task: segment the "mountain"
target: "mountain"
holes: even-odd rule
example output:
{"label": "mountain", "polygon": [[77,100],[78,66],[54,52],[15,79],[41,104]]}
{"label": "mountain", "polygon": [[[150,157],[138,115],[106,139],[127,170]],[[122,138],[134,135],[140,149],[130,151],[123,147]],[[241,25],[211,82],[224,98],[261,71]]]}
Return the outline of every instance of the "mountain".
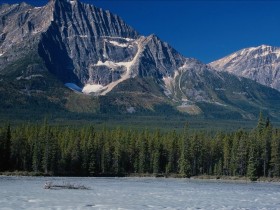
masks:
{"label": "mountain", "polygon": [[279,91],[280,91],[280,47],[275,47],[264,45],[260,46],[243,49],[223,58],[213,62],[209,64],[211,66],[216,69],[220,71],[226,71],[233,74],[251,79],[269,87],[271,87]]}
{"label": "mountain", "polygon": [[215,119],[219,118],[232,119],[255,119],[261,109],[275,119],[280,119],[280,112],[277,108],[280,104],[280,92],[259,84],[251,80],[243,78],[224,72],[219,72],[193,58],[186,58],[174,49],[167,43],[162,41],[156,35],[142,36],[119,17],[109,12],[75,0],[52,0],[44,7],[34,7],[24,3],[11,5],[5,4],[0,5],[0,88],[1,110],[0,115],[5,116],[15,112],[16,118],[23,113],[34,116],[40,116],[46,113],[68,115],[80,118],[89,114],[94,114],[165,115],[178,115],[182,116],[197,115]]}
{"label": "mountain", "polygon": [[187,62],[175,73],[175,77],[169,83],[170,79],[167,80],[170,85],[171,82],[171,97],[181,103],[177,108],[182,111],[190,109],[193,110],[193,107],[199,114],[199,110],[207,116],[217,118],[237,118],[254,119],[260,110],[269,111],[272,116],[276,117],[279,113],[276,108],[280,106],[279,99],[279,92],[261,85],[251,80],[241,77],[235,76],[226,72],[219,72],[208,66],[194,59],[191,59]]}

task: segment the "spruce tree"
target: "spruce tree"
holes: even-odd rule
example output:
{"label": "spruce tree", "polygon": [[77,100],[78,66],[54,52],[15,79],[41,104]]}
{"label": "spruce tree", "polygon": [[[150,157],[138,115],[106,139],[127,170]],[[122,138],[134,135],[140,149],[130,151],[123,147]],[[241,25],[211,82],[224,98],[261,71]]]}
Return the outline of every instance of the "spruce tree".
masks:
{"label": "spruce tree", "polygon": [[266,124],[266,126],[263,132],[262,139],[261,138],[262,142],[261,144],[262,146],[262,160],[263,176],[265,177],[267,176],[269,163],[271,151],[271,147],[272,131],[272,126],[269,120],[270,119],[267,119]]}
{"label": "spruce tree", "polygon": [[271,144],[271,159],[270,164],[272,175],[272,176],[276,177],[280,177],[280,135],[277,135],[278,132],[275,132],[272,139]]}
{"label": "spruce tree", "polygon": [[9,124],[6,129],[6,131],[2,131],[2,135],[0,132],[0,171],[6,171],[10,169],[11,168],[10,164],[11,152],[11,129]]}
{"label": "spruce tree", "polygon": [[231,142],[229,136],[225,137],[224,136],[223,143],[223,167],[225,171],[224,172],[225,174],[223,175],[229,175],[230,167],[230,161],[231,149],[232,145],[231,147]]}
{"label": "spruce tree", "polygon": [[250,151],[249,154],[249,158],[247,172],[247,177],[252,181],[256,181],[257,179],[257,172],[256,163],[255,150],[254,145],[251,145]]}
{"label": "spruce tree", "polygon": [[258,121],[257,128],[256,128],[259,135],[261,135],[263,132],[265,128],[266,124],[266,123],[263,117],[263,113],[261,112],[260,112]]}
{"label": "spruce tree", "polygon": [[187,125],[184,129],[183,135],[182,136],[180,140],[179,150],[180,152],[180,156],[178,161],[179,173],[181,176],[186,177],[190,177],[191,175],[191,169],[189,159],[189,141],[188,132],[188,128]]}

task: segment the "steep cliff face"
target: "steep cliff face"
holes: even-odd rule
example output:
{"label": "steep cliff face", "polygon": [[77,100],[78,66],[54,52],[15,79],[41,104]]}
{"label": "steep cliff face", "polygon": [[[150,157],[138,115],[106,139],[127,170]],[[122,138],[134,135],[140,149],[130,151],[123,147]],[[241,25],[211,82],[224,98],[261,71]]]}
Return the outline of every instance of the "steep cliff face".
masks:
{"label": "steep cliff face", "polygon": [[233,74],[251,79],[269,87],[271,87],[280,91],[280,48],[271,46],[261,45],[261,46],[243,49],[219,60],[209,63],[212,67],[220,71],[226,71]]}
{"label": "steep cliff face", "polygon": [[161,80],[166,75],[172,75],[176,69],[184,63],[185,58],[178,53],[166,43],[162,42],[159,38],[153,35],[147,37],[139,36],[137,32],[123,22],[119,17],[90,5],[84,4],[78,1],[56,1],[54,5],[54,19],[47,31],[42,34],[42,39],[39,45],[39,52],[46,62],[48,69],[57,76],[65,83],[74,83],[82,88],[85,93],[95,92],[93,93],[104,95],[111,91],[115,86],[127,79],[138,76],[142,77],[153,76]]}
{"label": "steep cliff face", "polygon": [[[141,37],[137,39],[131,39],[120,42],[121,38],[117,41],[111,38],[105,41],[115,46],[112,48],[107,46],[106,48],[109,49],[106,53],[105,60],[101,61],[100,60],[92,66],[90,78],[86,87],[90,89],[91,86],[94,93],[95,88],[98,84],[99,89],[97,89],[101,95],[105,95],[122,82],[128,79],[137,77],[144,78],[152,77],[159,82],[168,75],[174,75],[176,69],[183,65],[186,59],[166,43],[161,41],[158,37],[153,35],[146,37]],[[106,74],[102,77],[96,78],[103,73]],[[116,54],[118,57],[113,58]]]}
{"label": "steep cliff face", "polygon": [[143,77],[147,76],[151,76],[156,77],[161,79],[166,76],[170,75],[174,75],[175,71],[181,66],[183,65],[186,59],[169,45],[165,42],[161,41],[157,36],[152,35],[143,40],[142,45],[143,49],[137,65],[138,69],[138,74]]}
{"label": "steep cliff face", "polygon": [[33,51],[37,52],[39,42],[41,38],[41,34],[45,32],[49,27],[50,24],[53,19],[53,2],[51,2],[44,7],[33,7],[25,3],[17,4],[12,5],[4,4],[0,6],[0,71],[12,62],[29,55]]}
{"label": "steep cliff face", "polygon": [[[19,97],[15,97],[16,103],[19,99],[27,105],[30,100],[34,104],[49,104],[55,104],[61,108],[80,110],[83,105],[77,98],[86,98],[94,95],[94,106],[87,106],[85,110],[100,108],[101,113],[109,110],[133,113],[138,110],[152,110],[158,106],[167,106],[172,109],[191,114],[206,114],[213,113],[212,117],[223,117],[224,113],[230,113],[241,118],[252,118],[259,113],[260,107],[275,116],[280,118],[279,110],[274,108],[280,106],[279,101],[280,95],[278,91],[263,86],[251,80],[243,78],[224,72],[219,72],[195,59],[186,58],[166,43],[162,41],[155,35],[141,36],[117,16],[109,12],[75,0],[51,0],[46,6],[38,8],[26,4],[0,5],[0,82],[0,96],[10,104],[10,100],[5,91],[7,83]],[[268,71],[268,84],[277,89],[278,67],[278,49],[261,47],[260,49],[241,51],[224,60],[210,64],[221,70],[229,69],[230,73],[248,77],[262,82],[261,73],[256,69],[263,65]],[[241,62],[244,67],[252,67],[249,73],[239,72]],[[66,89],[63,84],[71,89],[80,93],[77,94]]]}
{"label": "steep cliff face", "polygon": [[[115,72],[111,72],[106,68],[99,67],[98,62],[105,62],[105,60],[109,60],[116,62],[128,60],[135,50],[133,46],[127,49],[116,46],[118,43],[123,46],[130,43],[134,39],[138,38],[138,33],[117,16],[111,13],[87,4],[84,4],[78,1],[56,0],[53,6],[53,20],[50,26],[46,32],[42,34],[42,39],[39,45],[39,52],[46,62],[48,69],[59,77],[64,83],[75,82],[80,85],[89,83],[95,83],[106,84],[119,77],[122,71],[122,67]],[[93,67],[98,66],[97,69]]]}

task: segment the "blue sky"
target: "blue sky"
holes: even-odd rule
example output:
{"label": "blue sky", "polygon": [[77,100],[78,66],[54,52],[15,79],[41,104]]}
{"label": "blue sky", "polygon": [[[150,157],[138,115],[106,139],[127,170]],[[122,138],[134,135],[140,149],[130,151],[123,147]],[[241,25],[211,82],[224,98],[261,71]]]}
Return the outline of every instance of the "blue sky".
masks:
{"label": "blue sky", "polygon": [[[280,1],[272,0],[263,1],[255,0],[247,1],[237,0],[233,1],[219,0],[202,0],[195,1],[183,0],[80,0],[84,2],[94,4],[95,6],[107,9],[123,18],[127,23],[136,29],[139,33],[144,35],[155,34],[175,48],[179,52],[188,57],[193,57],[207,63],[220,58],[240,49],[253,46],[264,44],[276,46],[280,46]],[[39,5],[46,3],[46,0],[24,0],[28,3]],[[3,2],[13,3],[20,2],[15,0],[3,0]]]}

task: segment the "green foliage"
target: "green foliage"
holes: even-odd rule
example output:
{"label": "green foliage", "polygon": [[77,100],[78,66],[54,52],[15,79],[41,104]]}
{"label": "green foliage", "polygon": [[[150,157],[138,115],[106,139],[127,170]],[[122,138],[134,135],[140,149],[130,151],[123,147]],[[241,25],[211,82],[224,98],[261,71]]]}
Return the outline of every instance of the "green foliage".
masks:
{"label": "green foliage", "polygon": [[270,174],[271,176],[275,176],[279,177],[280,175],[280,137],[279,132],[277,129],[273,134],[272,140],[271,143],[271,151],[270,168]]}
{"label": "green foliage", "polygon": [[190,177],[191,175],[191,166],[189,160],[190,162],[190,153],[189,149],[190,142],[188,134],[188,130],[187,125],[184,130],[184,132],[181,138],[178,147],[179,145],[180,155],[179,153],[178,168],[179,174],[184,177]]}
{"label": "green foliage", "polygon": [[102,175],[118,175],[134,173],[165,174],[176,174],[181,177],[188,177],[196,175],[237,176],[246,176],[253,181],[262,176],[280,176],[280,133],[277,129],[273,129],[269,121],[263,124],[258,123],[257,127],[250,132],[242,130],[226,133],[219,132],[215,133],[210,133],[206,131],[191,131],[187,125],[181,132],[175,130],[162,132],[158,129],[153,131],[145,130],[140,131],[120,128],[112,128],[95,129],[91,126],[77,127],[60,127],[51,125],[46,121],[39,125],[26,124],[12,129],[8,126],[0,128],[1,171],[16,170],[55,175],[72,175],[79,176]]}
{"label": "green foliage", "polygon": [[0,129],[0,172],[1,170],[3,171],[11,169],[10,166],[11,148],[11,133],[10,126],[9,124],[6,128]]}
{"label": "green foliage", "polygon": [[249,147],[248,165],[247,170],[247,175],[251,181],[256,181],[257,179],[257,157],[257,147],[255,139],[251,138],[250,140],[251,140]]}
{"label": "green foliage", "polygon": [[256,163],[255,162],[254,156],[251,156],[249,159],[248,164],[247,175],[251,181],[256,181],[257,179]]}

